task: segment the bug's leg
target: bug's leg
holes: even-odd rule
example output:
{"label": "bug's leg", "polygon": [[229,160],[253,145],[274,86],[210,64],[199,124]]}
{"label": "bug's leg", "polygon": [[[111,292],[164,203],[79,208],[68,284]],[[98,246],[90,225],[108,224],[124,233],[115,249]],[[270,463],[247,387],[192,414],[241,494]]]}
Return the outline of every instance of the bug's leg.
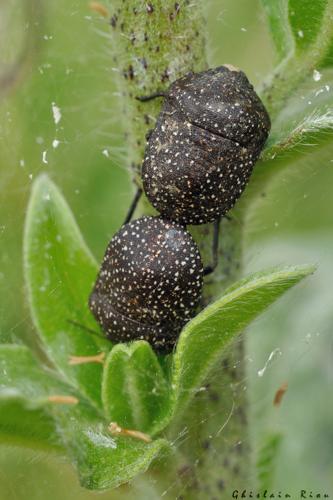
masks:
{"label": "bug's leg", "polygon": [[149,142],[151,136],[154,129],[150,129],[150,131],[149,129],[145,136],[146,141]]}
{"label": "bug's leg", "polygon": [[147,102],[156,98],[164,97],[164,98],[166,97],[166,93],[158,91],[149,95],[143,96],[136,96],[136,99],[140,101],[141,102]]}
{"label": "bug's leg", "polygon": [[214,223],[213,245],[212,246],[212,264],[205,267],[203,271],[204,276],[206,276],[210,274],[214,271],[217,266],[218,262],[218,255],[219,237],[219,233],[221,218],[218,218]]}
{"label": "bug's leg", "polygon": [[126,217],[124,223],[125,224],[127,224],[131,219],[139,201],[143,192],[142,188],[138,187],[138,188],[130,206]]}

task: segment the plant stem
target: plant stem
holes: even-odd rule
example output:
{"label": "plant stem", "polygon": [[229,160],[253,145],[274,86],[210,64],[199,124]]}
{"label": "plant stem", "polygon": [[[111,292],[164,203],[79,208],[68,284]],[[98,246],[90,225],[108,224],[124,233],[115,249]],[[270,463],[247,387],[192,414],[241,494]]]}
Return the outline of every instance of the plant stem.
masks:
{"label": "plant stem", "polygon": [[127,158],[132,171],[136,173],[136,181],[140,183],[140,169],[145,146],[145,135],[149,129],[153,128],[162,100],[158,99],[142,103],[135,99],[138,96],[148,95],[167,88],[171,82],[190,70],[197,71],[205,67],[204,38],[202,19],[198,0],[176,2],[159,0],[151,2],[145,2],[137,0],[114,1],[111,16],[113,66],[119,75],[119,88],[121,95],[121,111],[126,129],[126,140],[128,147],[128,153]]}
{"label": "plant stem", "polygon": [[[125,120],[126,140],[128,147],[128,162],[136,183],[141,184],[140,167],[143,158],[146,132],[153,127],[162,102],[158,99],[144,103],[137,101],[136,96],[147,95],[167,88],[171,82],[188,72],[202,70],[207,67],[205,51],[205,25],[200,0],[184,0],[177,2],[166,0],[147,2],[128,0],[118,1],[113,6],[111,21],[112,37],[112,66],[116,67],[119,78],[121,113]],[[243,342],[238,342],[218,365],[204,387],[178,422],[169,431],[169,438],[175,441],[176,457],[162,461],[154,467],[153,476],[160,494],[166,491],[169,498],[207,498],[211,498],[241,487],[248,475],[250,467],[246,420],[246,406],[244,384],[244,355]],[[212,276],[207,277],[204,289],[203,306],[216,296],[241,273],[241,253],[242,223],[241,216],[234,211],[231,221],[224,219],[221,225],[220,264]],[[195,227],[192,232],[200,247],[204,262],[208,264],[211,260],[212,226]],[[140,207],[144,214],[152,210],[145,200]]]}

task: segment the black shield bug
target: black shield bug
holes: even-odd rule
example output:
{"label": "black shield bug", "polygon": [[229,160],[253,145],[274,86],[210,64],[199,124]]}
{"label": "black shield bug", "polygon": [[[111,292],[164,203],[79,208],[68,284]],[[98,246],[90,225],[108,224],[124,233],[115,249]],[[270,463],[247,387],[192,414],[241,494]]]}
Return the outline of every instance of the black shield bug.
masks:
{"label": "black shield bug", "polygon": [[244,73],[230,66],[223,66],[198,73],[190,73],[172,83],[168,91],[139,99],[145,101],[157,97],[164,97],[165,101],[155,127],[150,134],[142,168],[142,178],[144,191],[152,204],[164,217],[185,224],[202,224],[216,220],[228,212],[243,192],[270,130],[270,120],[266,110]]}
{"label": "black shield bug", "polygon": [[126,342],[132,340],[143,339],[148,341],[156,351],[164,354],[171,351],[183,326],[193,315],[200,299],[203,279],[203,268],[200,254],[197,246],[189,233],[179,224],[164,220],[159,217],[142,217],[123,226],[111,240],[107,248],[97,280],[89,301],[90,309],[110,340],[116,342]]}
{"label": "black shield bug", "polygon": [[[230,66],[223,66],[196,74],[191,73],[175,81],[166,93],[159,93],[140,99],[144,101],[161,96],[165,98],[164,106],[149,137],[142,169],[143,187],[153,206],[161,213],[161,217],[143,217],[129,223],[142,192],[140,188],[131,206],[125,224],[109,243],[97,280],[89,301],[90,309],[110,340],[118,343],[138,339],[147,340],[157,352],[166,353],[171,351],[183,326],[193,315],[200,300],[203,276],[212,272],[217,263],[219,224],[220,218],[230,210],[245,188],[255,163],[266,140],[270,129],[270,120],[262,103],[244,73]],[[203,268],[198,247],[184,226],[188,224],[201,224],[215,220],[213,244],[213,264]]]}

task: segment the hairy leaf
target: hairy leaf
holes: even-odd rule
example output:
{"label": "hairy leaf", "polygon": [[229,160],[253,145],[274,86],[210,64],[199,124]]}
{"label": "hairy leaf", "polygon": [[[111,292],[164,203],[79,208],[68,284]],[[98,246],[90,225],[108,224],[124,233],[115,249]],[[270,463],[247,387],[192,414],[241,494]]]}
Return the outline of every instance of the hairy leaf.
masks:
{"label": "hairy leaf", "polygon": [[289,19],[291,28],[294,36],[296,48],[296,57],[305,59],[305,64],[311,69],[317,70],[324,67],[332,66],[333,62],[332,54],[333,48],[333,0],[317,0],[314,2],[311,0],[289,0]]}
{"label": "hairy leaf", "polygon": [[[148,443],[129,437],[113,437],[108,430],[108,422],[88,402],[79,396],[53,372],[40,366],[26,347],[17,345],[2,345],[0,349],[0,409],[11,410],[10,414],[0,413],[0,435],[5,434],[7,439],[13,442],[12,438],[23,444],[27,443],[60,450],[64,445],[78,469],[83,486],[93,489],[101,489],[115,487],[130,480],[137,474],[146,470],[153,459],[157,457],[161,451],[169,447],[165,439]],[[67,399],[59,399],[59,397],[72,398],[72,402]]]}
{"label": "hairy leaf", "polygon": [[315,2],[308,0],[286,0],[278,3],[273,0],[263,0],[275,45],[281,62],[263,90],[262,95],[270,112],[272,120],[272,129],[261,159],[264,163],[259,163],[255,170],[259,174],[260,182],[256,182],[257,192],[281,170],[282,163],[270,162],[265,161],[282,158],[288,161],[301,154],[307,154],[309,146],[316,146],[330,139],[333,125],[333,108],[332,104],[333,80],[332,66],[333,58],[329,55],[333,50],[333,0],[319,0]]}
{"label": "hairy leaf", "polygon": [[[333,62],[333,0],[321,0],[314,2],[307,0],[292,0],[280,2],[273,0],[263,0],[268,15],[268,19],[277,51],[281,56],[281,50],[276,42],[278,39],[282,44],[283,36],[287,37],[283,52],[284,58],[280,57],[280,63],[274,72],[267,80],[262,92],[262,96],[270,113],[273,123],[282,110],[288,108],[288,101],[290,97],[301,96],[300,89],[304,82],[313,81],[320,82],[322,69],[332,66]],[[303,118],[309,115],[306,111]]]}
{"label": "hairy leaf", "polygon": [[159,457],[161,453],[169,451],[169,445],[165,439],[159,439],[148,443],[132,437],[113,436],[108,429],[108,423],[100,419],[98,415],[83,413],[81,407],[68,408],[66,414],[64,411],[58,412],[58,421],[62,439],[73,462],[77,467],[81,485],[89,489],[101,490],[109,488],[113,488],[130,481],[138,474],[145,472],[153,460]]}
{"label": "hairy leaf", "polygon": [[104,349],[109,349],[109,342],[101,340],[69,322],[75,321],[94,329],[98,328],[87,307],[87,302],[97,271],[97,266],[85,244],[71,212],[63,197],[51,181],[44,175],[37,179],[34,185],[28,209],[24,242],[24,262],[32,315],[48,356],[61,372],[77,387],[96,404],[101,405],[100,389],[102,373],[102,367],[97,364],[85,364],[71,367],[68,362],[71,355],[94,355],[100,351],[102,344]]}
{"label": "hairy leaf", "polygon": [[261,157],[263,161],[277,158],[282,155],[288,154],[288,158],[289,162],[291,158],[291,152],[298,155],[307,151],[309,145],[313,146],[324,140],[328,140],[332,134],[327,134],[323,136],[324,133],[331,130],[333,126],[333,101],[332,97],[333,89],[333,74],[332,70],[325,70],[321,73],[320,80],[315,81],[312,77],[302,84],[294,95],[289,100],[285,107],[274,120],[269,138]]}
{"label": "hairy leaf", "polygon": [[[333,44],[333,25],[332,21],[333,7],[333,0],[317,0],[314,2],[311,0],[284,0],[280,1],[272,0],[262,0],[267,16],[272,37],[278,57],[279,61],[287,58],[293,55],[299,62],[298,67],[293,68],[295,72],[302,72],[306,66],[311,69],[332,65],[331,53]],[[304,60],[304,64],[300,64],[300,60]]]}
{"label": "hairy leaf", "polygon": [[55,422],[52,417],[42,408],[27,408],[27,402],[23,397],[14,395],[2,394],[0,390],[0,441],[11,445],[16,445],[48,451],[64,451],[56,432]]}
{"label": "hairy leaf", "polygon": [[327,16],[327,10],[330,6],[330,0],[316,0],[314,3],[313,0],[289,0],[289,6],[288,13],[289,21],[294,38],[297,51],[306,51],[316,40],[320,33],[323,22],[325,22],[324,16]]}
{"label": "hairy leaf", "polygon": [[183,407],[200,386],[214,364],[220,357],[227,344],[269,306],[289,289],[315,270],[313,266],[297,266],[254,274],[230,287],[222,297],[202,311],[199,315],[186,325],[180,337],[174,357],[173,382],[176,410]]}
{"label": "hairy leaf", "polygon": [[150,433],[154,433],[154,428],[158,427],[160,416],[167,412],[169,399],[168,386],[161,367],[157,358],[150,345],[144,341],[138,341],[128,346],[121,344],[114,347],[109,355],[105,364],[102,388],[102,395],[105,411],[110,420],[114,421],[123,426]]}
{"label": "hairy leaf", "polygon": [[294,50],[294,42],[290,27],[288,20],[288,0],[281,0],[277,1],[273,0],[262,0],[263,5],[266,12],[271,34],[277,54],[278,62],[284,59]]}
{"label": "hairy leaf", "polygon": [[20,345],[0,345],[0,434],[3,440],[36,447],[60,449],[60,445],[51,411],[54,396],[73,396],[73,391],[55,373],[41,367],[33,356],[29,349]]}
{"label": "hairy leaf", "polygon": [[[297,92],[289,98],[286,105],[273,121],[270,135],[265,148],[261,156],[261,160],[255,167],[251,181],[237,207],[242,208],[248,213],[248,206],[261,200],[257,193],[264,193],[269,183],[286,169],[294,174],[303,173],[304,163],[297,160],[303,157],[309,158],[318,148],[326,145],[332,136],[333,124],[333,107],[332,103],[333,85],[333,69],[324,69],[318,82],[311,77],[301,84]],[[322,164],[318,162],[318,169],[322,168]]]}
{"label": "hairy leaf", "polygon": [[137,475],[146,471],[153,460],[160,456],[164,452],[168,451],[169,445],[164,439],[159,439],[150,443],[145,443],[136,439],[123,437],[119,437],[114,439],[97,429],[93,429],[89,426],[86,430],[82,430],[77,436],[77,446],[79,445],[76,456],[78,460],[79,473],[82,486],[91,489],[101,489],[114,488],[133,479]]}
{"label": "hairy leaf", "polygon": [[25,399],[27,407],[34,408],[47,404],[49,397],[58,394],[68,395],[75,394],[72,388],[68,385],[59,377],[57,373],[46,368],[41,367],[28,348],[24,346],[13,344],[2,344],[0,348],[0,392],[2,396],[17,396]]}

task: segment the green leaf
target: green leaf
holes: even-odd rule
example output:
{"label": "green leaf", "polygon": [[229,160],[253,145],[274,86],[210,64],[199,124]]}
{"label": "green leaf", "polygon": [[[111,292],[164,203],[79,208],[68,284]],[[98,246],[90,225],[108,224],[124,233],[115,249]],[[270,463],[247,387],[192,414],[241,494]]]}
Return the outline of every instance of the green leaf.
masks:
{"label": "green leaf", "polygon": [[183,407],[200,386],[215,363],[220,357],[228,343],[237,335],[271,304],[290,288],[314,271],[314,266],[297,266],[254,274],[230,287],[221,298],[204,309],[199,315],[186,325],[179,339],[173,361],[173,381],[175,404],[174,412]]}
{"label": "green leaf", "polygon": [[64,445],[67,449],[68,453],[78,468],[82,486],[93,489],[102,489],[114,487],[129,481],[137,474],[146,470],[152,461],[164,450],[169,450],[169,444],[164,440],[158,440],[148,443],[129,437],[113,437],[107,429],[108,422],[85,400],[80,398],[77,404],[64,404],[52,402],[49,396],[77,396],[73,389],[62,381],[57,374],[38,364],[31,352],[26,347],[17,345],[1,345],[0,350],[0,409],[11,410],[9,414],[0,412],[0,435],[11,443],[29,444],[61,450]]}
{"label": "green leaf", "polygon": [[333,65],[333,0],[319,0],[315,2],[308,0],[293,0],[278,2],[274,0],[263,0],[276,49],[279,56],[279,65],[267,81],[263,89],[262,95],[274,123],[277,115],[286,107],[290,96],[299,95],[299,88],[303,82],[312,79],[316,81],[320,81],[322,69]]}
{"label": "green leaf", "polygon": [[306,57],[310,67],[317,70],[321,68],[333,66],[333,0],[316,0],[315,2],[311,0],[289,0],[289,18],[291,29],[293,33],[296,47],[296,56],[301,57]]}
{"label": "green leaf", "polygon": [[[292,56],[300,61],[305,58],[305,66],[313,69],[323,67],[328,65],[332,65],[333,61],[330,57],[332,49],[333,39],[333,25],[332,21],[333,9],[333,0],[284,0],[279,1],[273,0],[262,0],[263,5],[266,12],[271,33],[279,61]],[[303,69],[296,68],[293,70],[300,71]]]}
{"label": "green leaf", "polygon": [[263,5],[266,12],[271,34],[277,54],[278,61],[285,59],[294,49],[294,42],[289,23],[288,16],[288,0],[262,0]]}
{"label": "green leaf", "polygon": [[102,395],[105,411],[110,421],[114,421],[123,426],[153,434],[155,428],[159,426],[160,419],[169,409],[169,398],[168,385],[158,360],[150,345],[144,341],[138,341],[129,345],[119,344],[112,349],[105,363],[102,387]]}
{"label": "green leaf", "polygon": [[153,460],[159,457],[161,453],[170,451],[170,446],[166,440],[160,439],[148,443],[132,437],[113,436],[108,429],[109,423],[99,417],[98,413],[79,405],[64,408],[56,407],[54,411],[58,424],[58,431],[79,474],[81,485],[89,489],[103,490],[109,488],[114,488],[133,479],[137,474],[145,472]]}
{"label": "green leaf", "polygon": [[54,451],[61,452],[63,448],[56,433],[56,427],[53,419],[43,408],[27,409],[27,402],[24,398],[13,395],[4,395],[0,393],[0,441],[12,445],[16,445],[49,451]]}
{"label": "green leaf", "polygon": [[[238,207],[248,214],[250,205],[260,203],[261,197],[259,193],[264,193],[271,181],[286,169],[294,174],[301,174],[304,170],[304,163],[297,160],[315,153],[314,147],[321,147],[328,143],[332,137],[333,123],[333,107],[332,103],[333,81],[333,69],[326,69],[322,71],[320,81],[314,81],[313,77],[308,78],[300,85],[298,89],[287,101],[283,109],[273,120],[271,132],[265,147],[261,155],[261,159],[255,167],[251,181],[239,203]],[[321,168],[320,163],[317,168]]]}
{"label": "green leaf", "polygon": [[267,143],[261,157],[263,161],[276,158],[287,153],[289,162],[291,152],[297,156],[307,151],[309,145],[315,145],[331,138],[331,134],[326,133],[332,130],[333,124],[333,108],[332,103],[333,75],[332,70],[324,70],[321,75],[320,81],[315,82],[312,77],[303,83],[298,90],[288,101],[284,108],[275,119],[272,124],[272,129]]}
{"label": "green leaf", "polygon": [[25,400],[27,408],[36,408],[47,404],[49,396],[62,394],[67,395],[75,394],[72,388],[68,385],[59,377],[57,373],[39,365],[37,361],[33,356],[31,351],[27,347],[14,344],[2,344],[0,347],[0,393],[2,397],[20,397]]}
{"label": "green leaf", "polygon": [[97,265],[85,244],[71,212],[63,197],[47,176],[43,175],[37,179],[34,185],[28,209],[24,240],[24,258],[25,272],[33,320],[41,337],[47,354],[57,368],[78,388],[97,405],[101,406],[100,386],[103,368],[97,364],[85,364],[71,367],[68,363],[70,355],[94,355],[102,349],[108,350],[110,345],[107,341],[100,340],[79,327],[74,326],[68,321],[76,321],[93,329],[98,328],[87,307],[88,297],[97,273]]}
{"label": "green leaf", "polygon": [[295,42],[296,50],[300,52],[308,50],[320,34],[324,20],[324,16],[328,15],[328,11],[331,7],[331,3],[330,0],[316,0],[315,2],[312,0],[289,0],[289,6],[288,13],[289,21]]}
{"label": "green leaf", "polygon": [[278,433],[274,433],[265,437],[264,443],[258,453],[257,468],[257,473],[259,484],[259,490],[262,491],[268,490],[272,488],[276,462],[282,439],[282,434]]}
{"label": "green leaf", "polygon": [[60,449],[60,444],[56,432],[54,421],[51,415],[52,404],[48,398],[54,395],[69,396],[73,395],[72,389],[59,379],[56,374],[39,366],[29,349],[23,346],[11,344],[0,346],[0,434],[3,440],[20,444],[39,447]]}
{"label": "green leaf", "polygon": [[69,432],[70,436],[71,450],[72,457],[78,469],[81,485],[89,489],[100,490],[117,487],[122,484],[130,481],[137,475],[146,471],[153,461],[164,453],[169,453],[170,449],[169,445],[165,439],[159,439],[149,443],[128,437],[113,437],[106,431],[97,424],[93,425],[89,424],[78,428],[71,428]]}

